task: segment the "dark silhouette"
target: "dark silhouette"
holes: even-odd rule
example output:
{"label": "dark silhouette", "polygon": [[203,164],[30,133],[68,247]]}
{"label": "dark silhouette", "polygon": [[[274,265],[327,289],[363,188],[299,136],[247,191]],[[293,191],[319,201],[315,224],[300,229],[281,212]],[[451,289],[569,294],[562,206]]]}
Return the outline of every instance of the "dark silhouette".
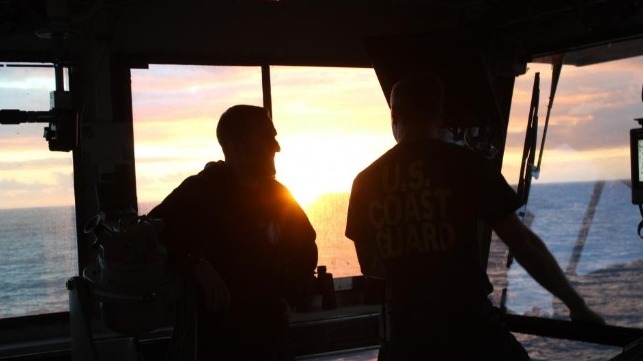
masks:
{"label": "dark silhouette", "polygon": [[528,354],[500,320],[495,309],[488,299],[492,286],[480,261],[476,237],[479,221],[486,222],[507,245],[517,261],[527,270],[532,277],[568,306],[572,321],[602,324],[604,320],[591,310],[570,284],[542,240],[522,223],[514,213],[522,203],[498,170],[492,168],[486,159],[460,146],[441,140],[443,88],[440,80],[434,74],[409,75],[393,87],[390,102],[393,135],[398,143],[359,174],[354,181],[349,204],[346,235],[354,241],[362,272],[367,276],[384,279],[386,287],[386,336],[380,352],[380,359],[403,360],[429,359],[446,360],[529,360]]}
{"label": "dark silhouette", "polygon": [[270,115],[264,108],[237,104],[222,114],[217,127],[217,138],[223,150],[225,161],[211,162],[199,173],[186,179],[156,207],[149,213],[150,217],[163,219],[165,225],[161,239],[168,249],[170,265],[184,274],[187,284],[195,281],[199,296],[198,303],[197,355],[199,360],[222,359],[228,357],[241,360],[294,360],[294,353],[287,334],[289,310],[305,296],[307,285],[313,280],[317,259],[316,234],[306,215],[287,189],[275,179],[274,154],[280,150]]}

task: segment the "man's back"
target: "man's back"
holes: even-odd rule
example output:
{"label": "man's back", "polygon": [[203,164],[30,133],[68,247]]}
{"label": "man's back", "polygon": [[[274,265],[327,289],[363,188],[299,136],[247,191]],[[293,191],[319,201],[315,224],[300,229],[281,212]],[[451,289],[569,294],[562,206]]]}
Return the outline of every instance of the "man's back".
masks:
{"label": "man's back", "polygon": [[375,242],[386,269],[390,294],[388,300],[392,306],[430,303],[451,305],[478,302],[492,290],[477,253],[477,239],[478,219],[494,220],[514,211],[520,204],[508,185],[492,172],[483,159],[458,146],[434,140],[426,142],[414,142],[399,144],[368,167],[355,179],[346,235],[357,241]]}
{"label": "man's back", "polygon": [[[497,171],[492,170],[484,159],[459,146],[432,139],[428,140],[400,143],[373,163],[356,177],[351,195],[346,235],[360,247],[361,242],[372,242],[385,268],[387,293],[387,324],[389,335],[389,352],[406,360],[411,355],[449,355],[447,359],[465,359],[487,347],[497,348],[510,345],[509,355],[515,352],[523,358],[523,351],[511,337],[505,338],[504,326],[497,321],[487,298],[492,289],[485,271],[481,266],[477,236],[479,219],[492,222],[510,215],[521,203]],[[460,342],[475,342],[477,351],[454,347]],[[494,335],[502,340],[486,338],[485,335]],[[488,333],[494,328],[500,331]]]}

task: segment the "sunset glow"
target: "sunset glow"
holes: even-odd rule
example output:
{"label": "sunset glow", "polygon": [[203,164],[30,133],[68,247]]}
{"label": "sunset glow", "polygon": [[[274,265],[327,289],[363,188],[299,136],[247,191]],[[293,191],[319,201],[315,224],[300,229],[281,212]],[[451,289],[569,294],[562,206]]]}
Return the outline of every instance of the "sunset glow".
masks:
{"label": "sunset glow", "polygon": [[[273,117],[282,151],[276,155],[277,179],[286,185],[304,206],[325,193],[349,192],[354,176],[377,156],[395,144],[390,133],[388,107],[372,69],[340,69],[273,67],[271,71]],[[259,86],[252,87],[246,95],[222,93],[219,89],[247,87],[245,79],[256,78],[260,68],[246,67],[230,69],[238,77],[221,77],[221,67],[201,67],[153,66],[148,70],[133,70],[134,118],[136,146],[138,195],[141,202],[159,201],[186,177],[199,172],[208,161],[224,159],[216,139],[216,123],[221,113],[230,106],[241,103],[262,105],[262,96]],[[156,107],[159,98],[167,102],[172,96],[183,99],[173,113],[166,111],[167,104]],[[180,79],[167,91],[156,86],[171,83],[161,79],[167,76]],[[193,96],[194,89],[199,89],[199,96]],[[176,114],[173,122],[167,114]]]}
{"label": "sunset glow", "polygon": [[[388,108],[373,69],[310,68],[306,67],[271,67],[273,117],[283,151],[276,156],[278,179],[289,187],[298,200],[306,205],[325,193],[348,192],[354,176],[379,155],[394,144],[390,131]],[[153,66],[148,69],[132,69],[133,102],[138,199],[143,202],[159,201],[186,177],[201,170],[206,162],[223,158],[215,136],[216,121],[223,111],[233,104],[263,104],[260,67],[223,67]],[[554,103],[539,182],[554,182],[601,178],[608,179],[629,179],[628,131],[638,125],[632,120],[643,114],[640,97],[643,57],[581,68],[564,67]],[[73,204],[72,166],[71,153],[50,152],[42,136],[43,124],[0,126],[0,208],[26,207]],[[520,164],[526,120],[535,71],[541,73],[540,122],[544,124],[549,88],[551,65],[530,63],[528,72],[517,78],[502,172],[511,184],[516,182]],[[49,92],[54,89],[53,70],[48,68],[1,68],[0,73],[0,109],[48,110]]]}
{"label": "sunset glow", "polygon": [[296,137],[282,139],[282,152],[275,157],[278,171],[277,177],[280,181],[287,185],[297,200],[304,205],[308,205],[321,195],[329,193],[349,192],[354,178],[357,172],[372,162],[375,156],[389,149],[392,144],[392,137],[385,135],[380,137],[351,135],[327,139],[317,138],[313,136],[300,135]]}

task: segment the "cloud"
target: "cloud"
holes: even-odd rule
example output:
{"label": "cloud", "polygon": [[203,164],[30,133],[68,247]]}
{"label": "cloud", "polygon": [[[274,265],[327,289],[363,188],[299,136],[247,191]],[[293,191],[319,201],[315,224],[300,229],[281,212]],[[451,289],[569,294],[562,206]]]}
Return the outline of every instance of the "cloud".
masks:
{"label": "cloud", "polygon": [[0,67],[0,109],[17,109],[27,111],[45,111],[50,109],[49,100],[49,95],[50,91],[55,90],[55,81],[53,68],[4,67]]}
{"label": "cloud", "polygon": [[[47,142],[43,136],[44,132],[44,124],[21,124],[19,125],[0,125],[0,138],[1,148],[3,152],[12,151],[32,151],[36,149],[48,150],[48,146]],[[0,152],[0,159],[2,158],[2,154]]]}
{"label": "cloud", "polygon": [[22,170],[31,170],[29,169],[42,170],[48,168],[53,168],[53,169],[65,167],[69,167],[71,169],[72,162],[70,157],[66,159],[64,158],[42,158],[33,160],[21,161],[0,161],[0,170],[9,170],[13,171]]}
{"label": "cloud", "polygon": [[[221,113],[230,106],[239,103],[262,105],[261,68],[255,66],[243,67],[170,66],[153,65],[148,69],[132,69],[132,80],[136,160],[139,182],[139,196],[156,191],[164,196],[185,177],[199,171],[205,162],[222,158],[215,134],[216,122]],[[337,147],[343,136],[366,135],[391,141],[388,107],[373,69],[349,69],[294,67],[271,67],[271,78],[274,119],[284,151],[279,157],[287,164],[287,152],[302,152],[288,140],[313,133],[321,139],[318,148]],[[632,118],[643,117],[640,82],[643,77],[643,57],[582,68],[567,67],[563,69],[552,113],[544,157],[550,166],[557,162],[553,157],[563,155],[560,149],[570,149],[566,154],[601,151],[621,152],[623,156],[612,155],[610,159],[625,170],[629,159],[626,150],[629,129],[637,126]],[[0,126],[1,155],[0,160],[3,182],[9,182],[8,173],[19,170],[22,176],[45,180],[54,172],[65,173],[61,167],[71,168],[71,154],[50,153],[42,136],[43,124],[25,124],[18,126]],[[521,155],[534,72],[541,72],[540,124],[544,123],[549,92],[551,66],[531,63],[529,72],[517,79],[513,97],[506,161]],[[0,108],[7,107],[40,110],[48,107],[48,94],[53,76],[53,69],[37,69],[31,72],[14,72],[8,77],[3,76],[0,85]],[[24,180],[22,192],[27,192],[30,181]],[[284,168],[279,174],[286,176],[293,172]],[[39,78],[44,80],[29,80],[17,87],[16,82]],[[600,161],[601,168],[608,162]]]}
{"label": "cloud", "polygon": [[[136,88],[144,92],[167,92],[171,93],[189,91],[206,90],[217,87],[217,83],[224,83],[228,84],[232,83],[241,84],[247,87],[257,86],[261,87],[261,68],[257,66],[253,67],[231,66],[188,66],[166,65],[150,65],[149,69],[132,69],[132,81]],[[147,76],[147,74],[154,74],[154,76]]]}
{"label": "cloud", "polygon": [[26,90],[22,89],[0,88],[0,109],[13,109],[25,111],[48,111],[50,108],[50,92],[53,88],[51,89],[42,89]]}
{"label": "cloud", "polygon": [[277,67],[271,71],[275,122],[295,133],[309,133],[311,124],[315,124],[316,132],[335,134],[342,133],[390,133],[390,122],[389,109],[374,71],[370,69],[301,68],[289,67]]}
{"label": "cloud", "polygon": [[158,65],[145,69],[132,69],[132,79],[134,118],[135,122],[166,121],[173,121],[197,118],[206,118],[215,120],[230,106],[240,103],[262,105],[261,67],[225,67],[203,66],[176,66]]}
{"label": "cloud", "polygon": [[73,178],[71,171],[69,173],[61,172],[53,172],[45,179],[48,181],[22,181],[14,179],[0,179],[0,186],[2,197],[0,197],[0,208],[13,208],[34,207],[58,205],[68,205],[73,204],[74,197]]}
{"label": "cloud", "polygon": [[[620,61],[579,68],[573,67],[563,67],[552,109],[546,143],[552,147],[556,147],[565,144],[575,149],[580,150],[615,147],[627,141],[629,129],[637,125],[632,119],[638,116],[643,116],[643,106],[641,102],[641,81],[643,81],[643,57],[639,57]],[[551,66],[542,64],[531,64],[529,73],[517,79],[509,132],[516,134],[524,133],[528,114],[534,72],[541,71],[541,91],[539,112],[540,134],[545,121],[548,101],[550,96]],[[524,134],[521,139],[508,139],[514,145],[524,142]]]}
{"label": "cloud", "polygon": [[[278,128],[287,128],[297,132],[307,132],[311,123],[320,125],[320,129],[335,133],[349,131],[362,132],[371,130],[376,121],[389,127],[388,107],[373,69],[339,69],[331,68],[271,67],[271,82],[273,106],[273,117]],[[132,79],[134,114],[135,122],[169,122],[200,118],[215,122],[223,111],[232,105],[240,103],[262,105],[261,73],[259,67],[206,67],[165,66],[152,67],[148,70],[134,70]],[[355,127],[351,130],[344,127],[348,118]]]}

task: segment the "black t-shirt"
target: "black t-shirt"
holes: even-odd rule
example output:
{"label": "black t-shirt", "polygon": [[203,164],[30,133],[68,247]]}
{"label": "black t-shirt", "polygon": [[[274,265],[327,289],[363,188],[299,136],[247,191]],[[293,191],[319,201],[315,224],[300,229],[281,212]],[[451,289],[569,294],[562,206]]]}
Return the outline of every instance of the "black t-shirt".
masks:
{"label": "black t-shirt", "polygon": [[180,270],[190,269],[188,254],[205,256],[224,279],[230,291],[232,312],[249,318],[261,316],[252,313],[263,312],[272,303],[284,299],[292,303],[300,293],[302,284],[312,277],[317,263],[316,234],[306,215],[287,189],[280,183],[274,180],[250,189],[241,185],[223,161],[210,163],[199,174],[189,177],[149,213],[149,217],[160,218],[165,222],[160,241],[167,246],[170,264]]}
{"label": "black t-shirt", "polygon": [[373,242],[387,272],[387,302],[392,306],[417,307],[422,310],[474,306],[485,300],[492,288],[485,271],[481,266],[476,237],[480,220],[493,226],[516,210],[522,203],[499,172],[493,169],[487,161],[462,147],[436,140],[398,144],[360,173],[354,181],[349,205],[346,234],[359,247],[360,243]]}

